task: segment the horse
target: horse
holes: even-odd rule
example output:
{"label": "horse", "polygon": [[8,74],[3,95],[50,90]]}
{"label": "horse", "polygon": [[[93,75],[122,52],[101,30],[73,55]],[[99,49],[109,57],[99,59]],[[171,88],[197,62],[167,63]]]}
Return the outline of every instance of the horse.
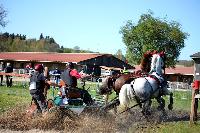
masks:
{"label": "horse", "polygon": [[136,78],[141,76],[134,74],[136,73],[131,73],[129,74],[122,74],[111,76],[107,76],[103,82],[102,81],[101,87],[100,85],[98,89],[97,87],[97,93],[99,93],[101,95],[111,94],[112,90],[114,90],[117,96],[118,94],[119,96],[119,93],[121,89],[121,87],[125,84],[131,83],[131,81],[132,81]]}
{"label": "horse", "polygon": [[[106,110],[113,109],[113,107],[116,114],[117,110],[116,112],[116,106],[120,105],[119,104],[119,101],[118,96],[122,86],[129,83],[136,78],[136,75],[134,74],[122,74],[118,75],[112,76],[107,76],[104,81],[103,81],[101,86],[96,89],[98,90],[96,90],[98,94],[103,95],[104,95],[105,103],[105,104],[101,109],[105,111]],[[110,94],[111,94],[114,89],[115,94],[116,92],[116,97],[113,99],[108,103],[108,99]]]}
{"label": "horse", "polygon": [[168,109],[171,110],[173,109],[173,93],[168,90],[168,86],[167,81],[163,81],[162,86],[162,88],[160,88],[158,81],[159,80],[154,77],[149,76],[147,77],[143,77],[137,78],[129,84],[124,84],[121,89],[119,94],[119,98],[120,104],[121,105],[127,108],[130,101],[135,100],[139,104],[142,109],[142,113],[145,115],[149,115],[150,113],[151,99],[155,98],[159,104],[158,109],[162,111],[165,111],[165,101],[162,96],[165,95],[170,95],[170,104],[168,105]]}

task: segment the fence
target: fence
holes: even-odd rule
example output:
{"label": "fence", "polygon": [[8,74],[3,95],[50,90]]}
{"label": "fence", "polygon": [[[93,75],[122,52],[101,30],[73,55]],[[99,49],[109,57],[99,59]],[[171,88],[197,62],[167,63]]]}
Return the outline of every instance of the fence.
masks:
{"label": "fence", "polygon": [[169,82],[169,88],[177,90],[184,90],[182,91],[187,90],[191,90],[192,89],[191,84],[186,83],[182,82]]}

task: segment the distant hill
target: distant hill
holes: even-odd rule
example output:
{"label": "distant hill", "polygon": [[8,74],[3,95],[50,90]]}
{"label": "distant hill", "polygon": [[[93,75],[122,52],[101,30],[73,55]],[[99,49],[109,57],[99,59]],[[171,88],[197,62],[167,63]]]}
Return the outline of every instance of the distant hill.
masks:
{"label": "distant hill", "polygon": [[46,36],[44,37],[42,33],[41,34],[39,37],[39,40],[35,39],[36,38],[30,39],[26,39],[26,35],[16,34],[11,34],[6,32],[0,34],[0,52],[51,52],[68,53],[75,53],[73,52],[80,53],[94,53],[94,52],[87,50],[80,50],[80,49],[77,45],[74,49],[70,48],[65,48],[56,43],[56,42],[52,37]]}
{"label": "distant hill", "polygon": [[190,67],[194,65],[194,61],[192,60],[177,60],[179,61],[175,64],[177,65],[181,65],[186,67]]}

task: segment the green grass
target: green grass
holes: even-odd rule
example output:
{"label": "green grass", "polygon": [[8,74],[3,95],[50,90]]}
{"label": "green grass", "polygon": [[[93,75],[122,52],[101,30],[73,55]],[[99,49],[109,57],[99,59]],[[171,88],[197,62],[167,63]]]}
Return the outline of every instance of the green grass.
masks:
{"label": "green grass", "polygon": [[[29,93],[28,86],[24,88],[23,87],[21,83],[17,83],[16,85],[11,87],[12,88],[8,88],[5,86],[0,86],[0,113],[6,111],[6,110],[15,106],[19,104],[23,104],[30,103],[31,97]],[[190,111],[191,103],[191,92],[189,91],[185,92],[175,91],[174,94],[174,109],[177,110],[183,110]],[[87,82],[85,86],[85,89],[89,91],[93,98],[97,96],[96,93],[96,88],[99,86],[95,83],[91,82]],[[48,98],[53,98],[53,95],[56,96],[58,91],[59,90],[54,90],[51,88],[48,92]],[[109,96],[109,98],[110,100],[114,98],[116,96],[114,92]],[[163,97],[166,99],[166,105],[168,105],[168,96]],[[157,103],[154,99],[153,102],[153,106],[155,105],[156,107]],[[78,84],[78,87],[81,88],[81,86],[82,85]],[[101,96],[100,97],[101,99]]]}
{"label": "green grass", "polygon": [[174,110],[181,110],[190,111],[191,105],[191,100],[192,96],[191,95],[191,91],[177,91],[173,92],[174,96],[173,94],[174,100]]}
{"label": "green grass", "polygon": [[150,126],[143,130],[143,132],[154,133],[199,133],[200,129],[200,123],[198,122],[195,124],[189,124],[189,122],[187,121],[181,121],[177,122],[171,122],[159,124],[155,126]]}
{"label": "green grass", "polygon": [[6,111],[7,110],[12,108],[16,106],[30,103],[31,99],[31,95],[30,97],[28,89],[21,87],[23,86],[16,85],[18,86],[13,86],[10,88],[5,87],[7,86],[0,86],[0,114]]}

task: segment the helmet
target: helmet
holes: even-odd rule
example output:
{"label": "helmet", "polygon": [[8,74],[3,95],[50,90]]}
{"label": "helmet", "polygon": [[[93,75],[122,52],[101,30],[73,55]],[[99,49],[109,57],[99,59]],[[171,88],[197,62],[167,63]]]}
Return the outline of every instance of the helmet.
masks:
{"label": "helmet", "polygon": [[35,66],[35,70],[38,71],[42,71],[44,68],[42,64],[38,64],[36,65]]}

